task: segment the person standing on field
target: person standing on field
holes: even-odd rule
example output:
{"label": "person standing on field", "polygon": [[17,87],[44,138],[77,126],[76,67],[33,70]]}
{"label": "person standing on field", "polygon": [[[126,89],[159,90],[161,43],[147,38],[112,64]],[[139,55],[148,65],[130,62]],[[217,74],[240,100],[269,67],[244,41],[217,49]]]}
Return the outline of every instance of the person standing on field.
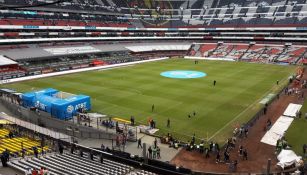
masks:
{"label": "person standing on field", "polygon": [[170,119],[168,117],[167,124],[167,128],[170,128]]}

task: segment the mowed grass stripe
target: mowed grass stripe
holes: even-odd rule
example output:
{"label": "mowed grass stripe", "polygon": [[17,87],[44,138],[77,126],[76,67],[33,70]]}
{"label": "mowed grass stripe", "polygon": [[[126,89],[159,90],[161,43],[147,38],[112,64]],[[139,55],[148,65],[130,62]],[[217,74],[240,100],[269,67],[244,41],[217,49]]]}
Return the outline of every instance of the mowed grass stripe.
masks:
{"label": "mowed grass stripe", "polygon": [[[267,65],[236,62],[200,61],[200,64],[195,65],[193,60],[175,59],[141,64],[130,67],[99,71],[94,71],[36,80],[6,85],[5,86],[17,89],[20,91],[30,91],[34,89],[46,88],[50,87],[71,93],[84,94],[92,96],[93,111],[104,113],[112,116],[116,116],[129,119],[131,115],[135,116],[137,122],[146,124],[147,118],[150,117],[157,121],[157,126],[161,129],[159,133],[173,132],[177,136],[185,140],[195,133],[197,137],[202,138],[210,137],[252,104],[259,100],[266,93],[275,86],[277,80],[281,80],[295,71],[295,67],[289,66]],[[206,77],[195,79],[171,79],[160,76],[161,72],[172,70],[194,70],[204,72],[208,74]],[[253,115],[260,105],[255,105],[245,114],[234,122],[243,122]],[[219,141],[229,136],[229,127],[217,137]],[[171,118],[171,129],[166,128],[166,122],[167,118]],[[188,114],[192,114],[194,110],[197,114],[196,117],[188,118]],[[155,104],[155,112],[151,112],[151,104]],[[217,87],[212,85],[213,80],[217,80]]]}

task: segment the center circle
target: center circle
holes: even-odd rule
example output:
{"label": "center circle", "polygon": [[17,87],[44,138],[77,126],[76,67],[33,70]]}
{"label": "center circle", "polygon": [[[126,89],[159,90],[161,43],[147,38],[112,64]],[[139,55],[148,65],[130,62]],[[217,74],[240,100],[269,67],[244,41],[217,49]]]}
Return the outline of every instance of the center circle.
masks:
{"label": "center circle", "polygon": [[169,71],[163,72],[159,75],[170,78],[185,79],[196,78],[200,78],[205,76],[208,74],[201,72],[197,71],[181,70],[176,70],[172,71]]}

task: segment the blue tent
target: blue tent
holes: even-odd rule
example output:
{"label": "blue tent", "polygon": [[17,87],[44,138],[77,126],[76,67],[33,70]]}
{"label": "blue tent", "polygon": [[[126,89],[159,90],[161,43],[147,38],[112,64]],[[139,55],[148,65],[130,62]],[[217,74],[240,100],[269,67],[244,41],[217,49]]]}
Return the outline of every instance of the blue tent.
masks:
{"label": "blue tent", "polygon": [[30,92],[22,94],[21,99],[22,97],[23,106],[26,107],[35,107],[35,105],[34,105],[36,101],[34,100],[36,100],[36,96],[43,95],[47,95],[52,96],[54,94],[58,93],[59,91],[55,89],[51,88],[47,88],[49,89],[45,89],[38,91]]}
{"label": "blue tent", "polygon": [[70,118],[77,113],[80,109],[89,110],[91,109],[90,97],[89,96],[82,95],[78,95],[64,99],[60,99],[54,102],[53,105],[51,114],[59,117],[57,118],[63,119]]}
{"label": "blue tent", "polygon": [[26,93],[22,94],[22,99],[24,108],[25,107],[35,107],[39,109],[40,110],[50,113],[51,115],[63,120],[72,118],[72,116],[76,114],[80,109],[89,110],[91,109],[90,97],[85,95],[73,95],[66,98],[60,98],[56,97],[56,94],[60,92],[59,91],[55,89],[50,88],[42,90],[39,91]]}

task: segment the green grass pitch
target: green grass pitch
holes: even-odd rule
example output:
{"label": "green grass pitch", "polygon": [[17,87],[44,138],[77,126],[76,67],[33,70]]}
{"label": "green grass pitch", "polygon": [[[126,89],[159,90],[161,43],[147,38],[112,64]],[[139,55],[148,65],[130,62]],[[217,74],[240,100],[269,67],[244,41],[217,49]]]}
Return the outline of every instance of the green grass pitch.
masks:
{"label": "green grass pitch", "polygon": [[[136,122],[146,124],[149,116],[156,121],[157,126],[160,130],[158,134],[164,134],[168,132],[186,141],[195,133],[197,138],[212,139],[219,142],[224,142],[226,138],[230,136],[234,127],[249,120],[259,109],[262,105],[258,102],[268,94],[279,90],[287,82],[287,78],[296,71],[294,66],[285,66],[236,62],[206,61],[200,61],[198,65],[195,65],[193,60],[176,59],[140,64],[132,66],[106,70],[93,71],[28,81],[4,85],[2,87],[12,88],[22,92],[52,87],[62,91],[79,94],[91,95],[93,111],[98,112],[113,116],[129,119],[131,115],[135,116]],[[206,77],[194,79],[173,79],[160,76],[161,72],[172,70],[192,70],[201,71],[207,73]],[[170,118],[171,124],[170,130],[166,126],[167,118]],[[188,114],[192,114],[194,110],[197,116],[188,118]],[[155,105],[155,111],[151,112],[152,103]],[[213,80],[217,80],[217,86],[213,86]],[[275,85],[277,80],[279,80],[279,85]]]}
{"label": "green grass pitch", "polygon": [[[305,113],[307,113],[307,101],[305,101],[301,109],[302,115],[302,117],[300,118],[295,118],[295,119],[286,132],[286,133],[285,137],[288,142],[292,148],[295,152],[303,157],[304,157],[303,152],[303,145],[306,144],[307,144],[307,131],[306,127],[307,125],[307,121],[305,118]],[[306,156],[305,159],[306,160],[307,160]]]}

